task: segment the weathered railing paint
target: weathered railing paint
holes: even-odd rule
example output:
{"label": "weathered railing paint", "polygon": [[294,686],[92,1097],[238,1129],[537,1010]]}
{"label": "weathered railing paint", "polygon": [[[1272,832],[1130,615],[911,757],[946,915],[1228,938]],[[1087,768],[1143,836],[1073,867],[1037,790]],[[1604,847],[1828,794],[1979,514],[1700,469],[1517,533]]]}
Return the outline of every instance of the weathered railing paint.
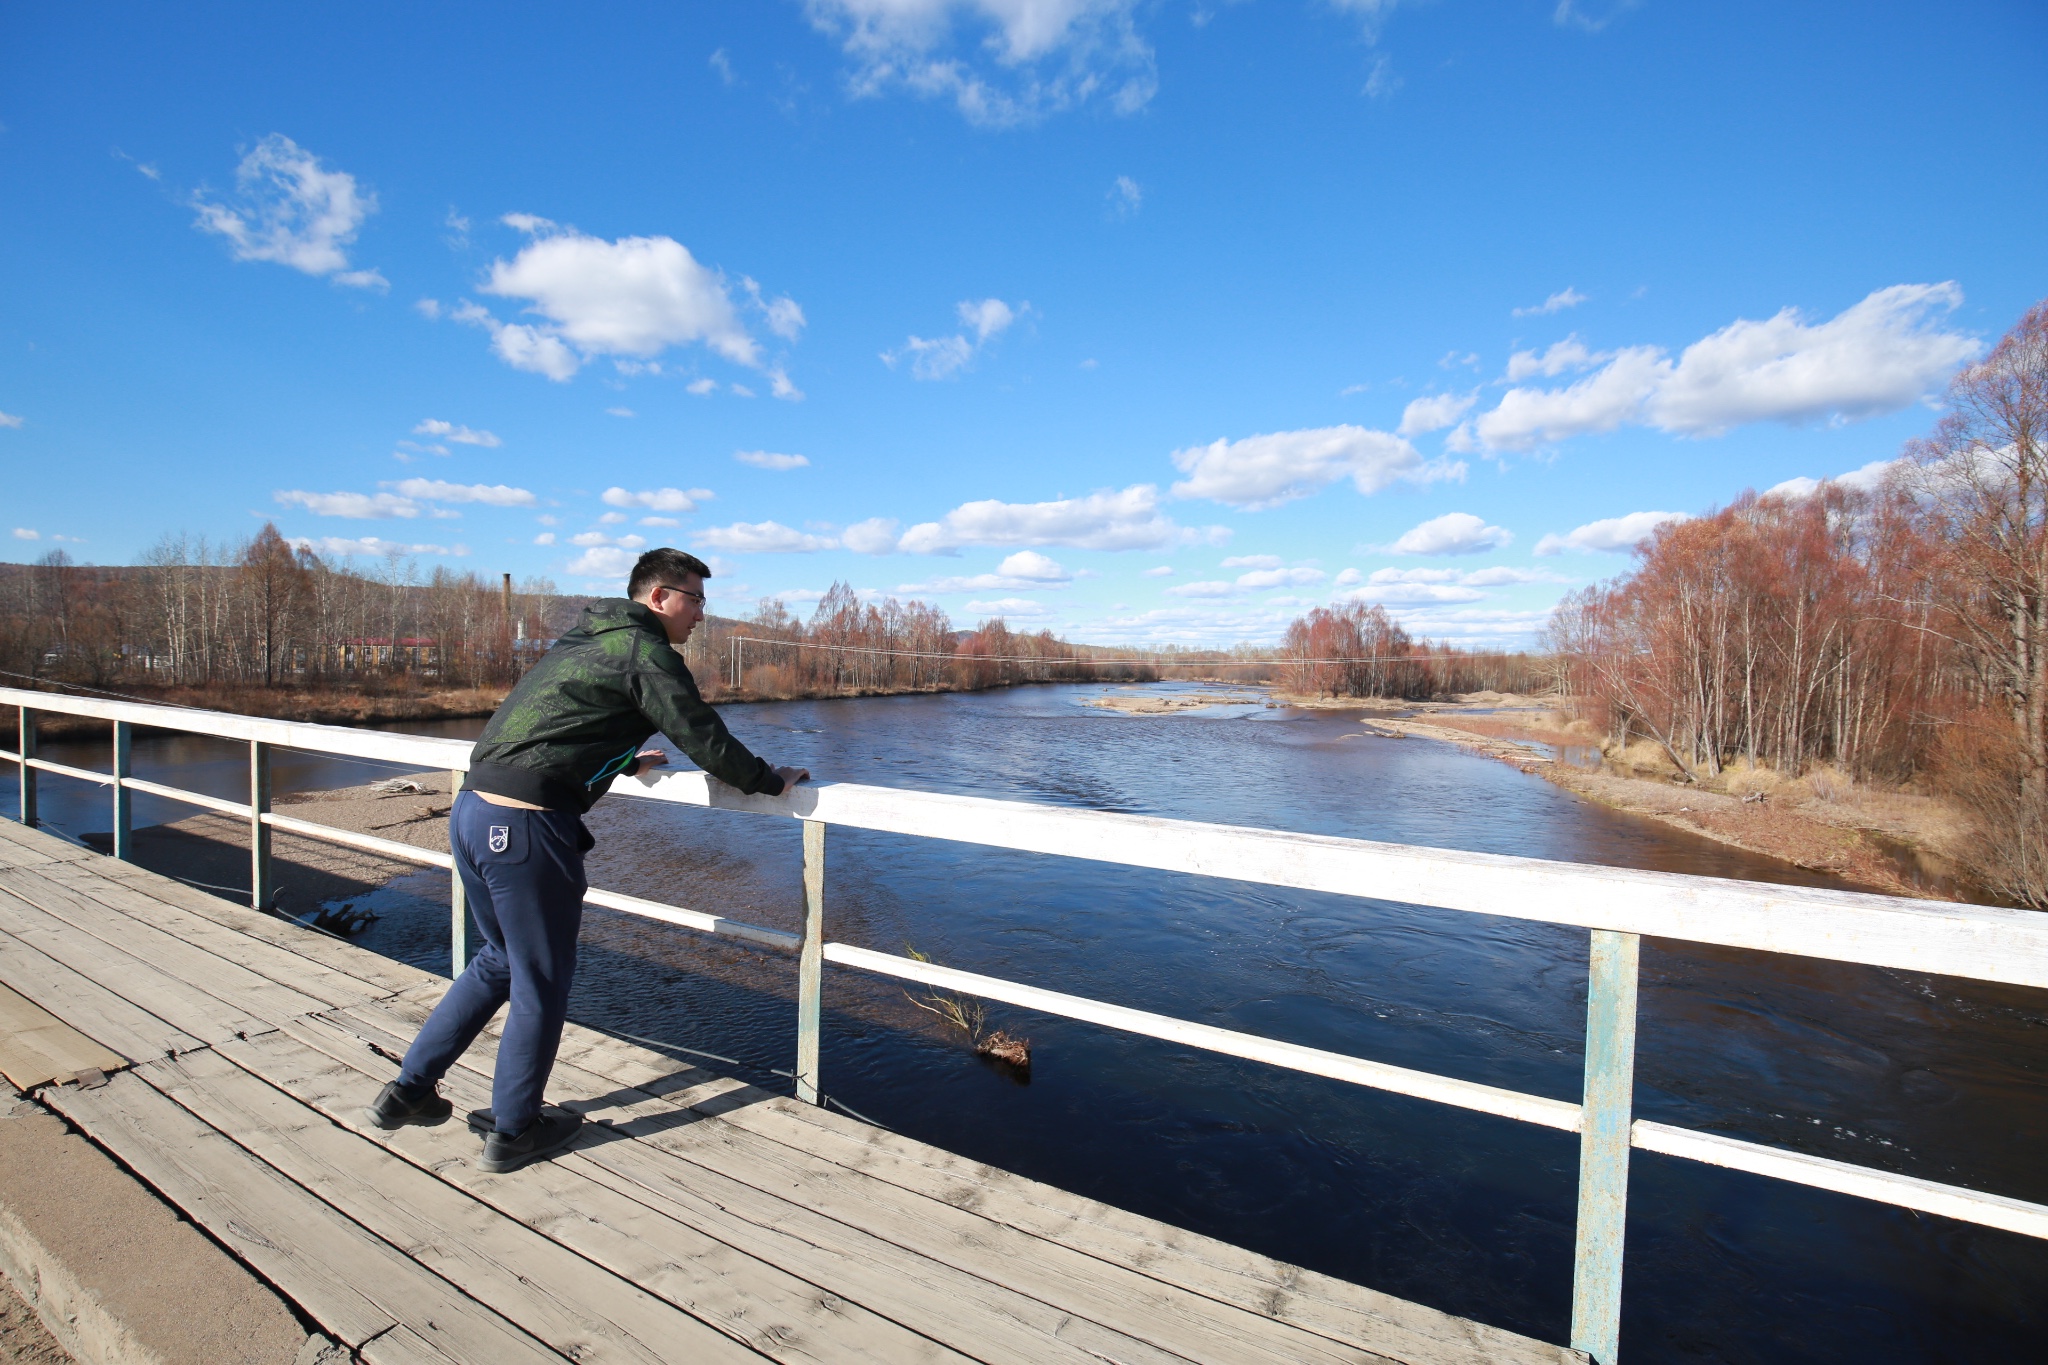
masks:
{"label": "weathered railing paint", "polygon": [[1617,1355],[1629,1174],[1640,939],[1637,935],[1595,930],[1590,937],[1586,1043],[1581,1114],[1581,1154],[1575,1240],[1574,1296],[1569,1343],[1605,1363]]}
{"label": "weathered railing paint", "polygon": [[[2027,986],[2048,987],[2048,917],[2027,912],[1637,871],[847,784],[801,787],[786,797],[747,796],[693,772],[621,780],[619,794],[803,821],[805,909],[801,936],[596,888],[588,903],[798,954],[798,1095],[821,1102],[819,1032],[824,962],[914,981],[1112,1028],[1581,1134],[1581,1169],[1572,1340],[1602,1365],[1616,1362],[1629,1148],[1641,1148],[2048,1240],[2048,1206],[1630,1117],[1640,934]],[[827,824],[1158,870],[1547,922],[1592,930],[1583,1104],[1530,1095],[1118,1006],[824,940],[824,849]],[[24,818],[33,824],[38,771],[149,793],[249,818],[253,837],[280,830],[451,870],[450,854],[274,814],[256,780],[256,746],[276,745],[450,771],[458,789],[468,762],[468,743],[0,688],[0,704],[22,705],[21,750],[0,757],[19,764]],[[251,801],[247,805],[128,777],[118,741],[116,774],[72,768],[36,757],[36,708],[243,740],[252,744]],[[464,926],[457,878],[454,970],[461,970]]]}

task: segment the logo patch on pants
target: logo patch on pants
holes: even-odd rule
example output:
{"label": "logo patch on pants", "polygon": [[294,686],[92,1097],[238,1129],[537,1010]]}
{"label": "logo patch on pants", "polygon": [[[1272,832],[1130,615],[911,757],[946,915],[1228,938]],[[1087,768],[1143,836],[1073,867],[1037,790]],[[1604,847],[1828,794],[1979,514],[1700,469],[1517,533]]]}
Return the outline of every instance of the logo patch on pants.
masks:
{"label": "logo patch on pants", "polygon": [[504,853],[509,846],[510,826],[493,825],[489,827],[488,838],[488,845],[491,852],[496,853]]}

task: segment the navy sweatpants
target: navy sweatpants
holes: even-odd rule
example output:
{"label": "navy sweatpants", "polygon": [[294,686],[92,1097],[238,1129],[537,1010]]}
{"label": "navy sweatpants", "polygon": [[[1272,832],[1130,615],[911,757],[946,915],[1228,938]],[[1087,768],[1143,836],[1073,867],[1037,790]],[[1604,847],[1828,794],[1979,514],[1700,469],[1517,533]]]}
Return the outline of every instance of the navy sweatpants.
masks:
{"label": "navy sweatpants", "polygon": [[574,974],[586,881],[582,855],[594,844],[577,813],[501,807],[466,789],[457,795],[450,817],[450,844],[470,912],[485,941],[430,1016],[404,1059],[399,1081],[409,1087],[429,1087],[441,1079],[508,999],[511,1007],[502,1035],[493,1082],[495,1127],[515,1136],[538,1116],[544,1087],[556,1057]]}

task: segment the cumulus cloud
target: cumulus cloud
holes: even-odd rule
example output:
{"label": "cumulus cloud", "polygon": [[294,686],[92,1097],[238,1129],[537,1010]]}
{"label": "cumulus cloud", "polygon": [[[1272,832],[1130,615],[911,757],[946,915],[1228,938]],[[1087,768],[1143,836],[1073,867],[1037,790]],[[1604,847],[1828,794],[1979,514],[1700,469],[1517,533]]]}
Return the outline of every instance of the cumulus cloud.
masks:
{"label": "cumulus cloud", "polygon": [[[450,316],[490,332],[494,350],[508,365],[565,381],[592,358],[612,357],[628,372],[674,346],[702,344],[734,363],[761,370],[766,364],[759,344],[745,327],[724,276],[699,262],[683,244],[668,236],[638,236],[607,240],[560,227],[535,215],[509,214],[503,220],[534,238],[510,260],[494,260],[481,291],[499,297],[523,301],[537,322],[505,322],[478,305],[465,301]],[[792,339],[802,323],[802,310],[790,299],[763,300],[757,284],[744,280],[747,296],[761,309],[772,331]]]}
{"label": "cumulus cloud", "polygon": [[804,455],[770,452],[765,450],[736,451],[733,458],[738,462],[766,470],[785,471],[809,466],[810,462]]}
{"label": "cumulus cloud", "polygon": [[875,555],[889,554],[897,550],[899,523],[892,519],[876,517],[846,526],[840,537],[842,547],[856,553]]}
{"label": "cumulus cloud", "polygon": [[1678,512],[1644,511],[1587,523],[1564,535],[1546,534],[1534,548],[1534,553],[1541,556],[1557,555],[1568,550],[1579,551],[1627,552],[1649,537],[1664,523],[1689,519],[1688,514]]}
{"label": "cumulus cloud", "polygon": [[1280,556],[1267,554],[1257,554],[1226,557],[1220,561],[1223,568],[1266,569],[1278,568],[1284,562]]}
{"label": "cumulus cloud", "polygon": [[1458,603],[1483,600],[1487,595],[1470,587],[1441,584],[1424,584],[1410,583],[1380,584],[1369,582],[1339,595],[1338,600],[1372,603],[1384,605],[1409,604]]}
{"label": "cumulus cloud", "polygon": [[1045,617],[1053,614],[1050,609],[1035,601],[1014,597],[1005,597],[992,600],[973,600],[966,603],[964,610],[970,614],[982,617]]}
{"label": "cumulus cloud", "polygon": [[1402,535],[1388,549],[1393,553],[1427,555],[1467,554],[1500,548],[1511,542],[1513,537],[1510,532],[1469,513],[1453,512],[1423,522]]}
{"label": "cumulus cloud", "polygon": [[430,418],[424,420],[413,428],[413,434],[437,437],[455,443],[490,448],[496,448],[502,445],[501,438],[487,430],[472,429],[464,425],[453,424],[437,419]]}
{"label": "cumulus cloud", "polygon": [[32,528],[15,527],[12,532],[13,538],[29,541],[36,541],[41,539],[40,531]]}
{"label": "cumulus cloud", "polygon": [[426,555],[461,558],[470,552],[465,545],[445,546],[437,544],[394,542],[371,536],[359,538],[327,537],[318,538],[296,537],[287,542],[295,548],[330,557],[362,556],[379,558],[395,555],[403,556]]}
{"label": "cumulus cloud", "polygon": [[1552,314],[1575,307],[1587,300],[1587,296],[1581,294],[1569,286],[1563,290],[1548,296],[1541,305],[1512,309],[1513,317],[1523,317]]}
{"label": "cumulus cloud", "polygon": [[638,558],[631,551],[615,547],[600,546],[589,549],[568,563],[568,572],[588,577],[609,580],[623,580],[627,578]]}
{"label": "cumulus cloud", "polygon": [[1309,586],[1321,582],[1329,576],[1324,571],[1311,567],[1261,569],[1241,574],[1234,585],[1240,589],[1251,590]]}
{"label": "cumulus cloud", "polygon": [[1169,577],[1174,575],[1176,571],[1172,565],[1160,565],[1142,571],[1142,576],[1150,578]]}
{"label": "cumulus cloud", "polygon": [[610,506],[625,509],[641,508],[656,512],[690,512],[695,510],[699,503],[712,499],[714,495],[710,490],[695,488],[686,491],[671,487],[649,490],[633,491],[613,485],[602,493],[601,501]]}
{"label": "cumulus cloud", "polygon": [[1206,599],[1230,597],[1238,591],[1236,585],[1230,581],[1218,580],[1206,580],[1171,586],[1164,590],[1166,595],[1179,598],[1193,598]]}
{"label": "cumulus cloud", "polygon": [[1883,459],[1871,462],[1855,470],[1824,480],[1801,476],[1784,481],[1766,490],[1766,496],[1775,495],[1797,500],[1810,496],[1827,482],[1864,492],[1875,492],[1880,488],[1891,471],[1902,463],[1898,459]]}
{"label": "cumulus cloud", "polygon": [[714,380],[707,377],[693,380],[685,386],[686,391],[695,396],[708,396],[716,390],[718,383]]}
{"label": "cumulus cloud", "polygon": [[569,543],[578,547],[589,548],[609,546],[627,550],[637,550],[643,548],[647,543],[644,537],[634,534],[617,537],[613,537],[601,532],[591,531],[574,535],[569,538]]}
{"label": "cumulus cloud", "polygon": [[24,417],[0,411],[0,429],[18,429],[24,425]]}
{"label": "cumulus cloud", "polygon": [[897,591],[903,593],[930,593],[977,592],[1003,589],[1064,588],[1074,582],[1075,574],[1047,556],[1026,549],[1004,558],[993,573],[941,578],[924,583],[900,585]]}
{"label": "cumulus cloud", "polygon": [[1348,425],[1258,435],[1235,441],[1223,440],[1174,452],[1171,461],[1188,477],[1172,486],[1176,497],[1205,498],[1249,510],[1269,508],[1312,494],[1331,483],[1348,476],[1361,494],[1374,494],[1397,482],[1419,484],[1465,477],[1464,463],[1427,460],[1401,435]]}
{"label": "cumulus cloud", "polygon": [[280,490],[273,495],[276,502],[288,506],[300,506],[316,515],[357,519],[414,518],[420,515],[421,506],[411,498],[388,493],[369,494],[352,492],[319,493],[302,490]]}
{"label": "cumulus cloud", "polygon": [[972,338],[964,331],[948,337],[928,338],[910,335],[902,347],[881,354],[881,359],[892,368],[908,356],[912,377],[921,380],[940,380],[953,378],[969,367],[988,342],[1009,328],[1028,304],[1021,305],[1015,309],[1000,299],[987,298],[979,301],[965,300],[956,305],[956,313],[964,328],[973,332]]}
{"label": "cumulus cloud", "polygon": [[1349,570],[1337,580],[1340,585],[1363,583],[1375,586],[1395,584],[1444,584],[1471,587],[1500,586],[1533,583],[1565,583],[1573,580],[1547,570],[1497,566],[1471,571],[1442,568],[1385,568],[1374,571],[1369,577],[1361,577],[1356,570]]}
{"label": "cumulus cloud", "polygon": [[1132,23],[1135,0],[806,0],[812,24],[838,40],[852,63],[847,86],[855,98],[873,98],[897,89],[920,97],[950,100],[968,121],[985,126],[1014,126],[1088,103],[1106,103],[1118,113],[1132,113],[1146,104],[1157,88],[1153,52]]}
{"label": "cumulus cloud", "polygon": [[1583,434],[1610,431],[1628,422],[1682,435],[1709,436],[1757,420],[1799,423],[1828,418],[1844,422],[1897,410],[1929,395],[1981,348],[1977,338],[1940,328],[1938,319],[1962,303],[1962,290],[1952,282],[1932,285],[1899,285],[1878,290],[1828,321],[1811,324],[1793,307],[1762,321],[1740,319],[1687,347],[1674,362],[1661,347],[1644,345],[1595,356],[1571,339],[1539,357],[1525,351],[1510,362],[1510,381],[1605,361],[1599,370],[1564,388],[1515,388],[1476,422],[1476,436],[1494,450],[1518,450]]}
{"label": "cumulus cloud", "polygon": [[543,546],[553,546],[557,540],[557,536],[555,532],[550,531],[541,533],[535,536],[533,544]]}
{"label": "cumulus cloud", "polygon": [[1476,395],[1439,394],[1427,396],[1411,401],[1406,407],[1396,435],[1405,438],[1454,426],[1476,402]]}
{"label": "cumulus cloud", "polygon": [[1611,358],[1611,354],[1591,352],[1574,333],[1540,353],[1533,351],[1517,351],[1511,355],[1506,372],[1507,379],[1513,384],[1538,375],[1553,378],[1563,373],[1579,371]]}
{"label": "cumulus cloud", "polygon": [[1143,483],[1120,491],[1102,491],[1083,497],[1036,503],[1007,503],[992,499],[967,503],[950,511],[941,521],[917,524],[904,533],[897,548],[910,553],[949,553],[965,546],[1025,546],[1058,545],[1091,550],[1153,549],[1172,544],[1221,543],[1230,533],[1220,526],[1201,531],[1181,527],[1160,512],[1158,488]]}
{"label": "cumulus cloud", "polygon": [[616,406],[605,409],[608,415],[629,419],[638,415],[634,410],[623,406]]}
{"label": "cumulus cloud", "polygon": [[407,498],[456,503],[475,503],[501,507],[534,505],[538,500],[530,490],[502,485],[461,485],[442,481],[415,478],[402,481],[392,485],[397,492]]}
{"label": "cumulus cloud", "polygon": [[353,175],[329,168],[286,136],[274,133],[257,142],[237,166],[235,196],[220,202],[200,192],[191,203],[198,212],[196,227],[227,239],[235,259],[274,262],[351,287],[385,288],[388,282],[374,270],[351,270],[348,252],[364,219],[377,209],[376,195],[359,187]]}
{"label": "cumulus cloud", "polygon": [[771,520],[754,523],[737,523],[724,527],[706,529],[695,536],[695,544],[701,548],[728,553],[808,553],[838,548],[840,542],[834,538],[801,532]]}

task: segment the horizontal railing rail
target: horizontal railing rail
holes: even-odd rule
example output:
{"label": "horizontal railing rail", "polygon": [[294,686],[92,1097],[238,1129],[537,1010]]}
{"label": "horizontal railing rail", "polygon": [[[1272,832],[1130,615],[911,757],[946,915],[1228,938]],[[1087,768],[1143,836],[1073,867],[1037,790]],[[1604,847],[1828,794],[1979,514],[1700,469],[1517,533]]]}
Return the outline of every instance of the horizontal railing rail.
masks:
{"label": "horizontal railing rail", "polygon": [[[799,958],[797,1095],[816,1104],[823,964],[829,963],[1192,1047],[1579,1134],[1582,1149],[1571,1343],[1606,1365],[1616,1361],[1628,1150],[1643,1149],[2045,1239],[2048,1206],[1632,1117],[1638,943],[1641,935],[2024,986],[2048,988],[2048,914],[1615,868],[844,783],[804,786],[784,797],[748,796],[693,771],[621,779],[615,794],[803,822],[806,925],[800,935],[593,887],[587,903],[795,954]],[[1589,931],[1588,1035],[1583,1099],[1579,1104],[1453,1078],[1066,994],[824,939],[824,830],[831,825],[1191,875],[1544,922]],[[280,830],[442,869],[454,866],[450,853],[279,815],[269,809],[269,750],[274,746],[446,771],[459,789],[471,747],[467,742],[0,688],[0,704],[21,708],[19,748],[0,752],[18,767],[23,822],[37,823],[36,778],[42,771],[113,788],[116,856],[130,852],[128,794],[139,791],[250,821],[253,905],[270,909],[270,832]],[[249,743],[250,799],[241,803],[133,777],[128,770],[132,728],[139,725]],[[103,774],[39,758],[35,717],[41,711],[106,720],[113,728],[114,770]],[[452,878],[453,972],[466,962],[466,916],[460,878]]]}

